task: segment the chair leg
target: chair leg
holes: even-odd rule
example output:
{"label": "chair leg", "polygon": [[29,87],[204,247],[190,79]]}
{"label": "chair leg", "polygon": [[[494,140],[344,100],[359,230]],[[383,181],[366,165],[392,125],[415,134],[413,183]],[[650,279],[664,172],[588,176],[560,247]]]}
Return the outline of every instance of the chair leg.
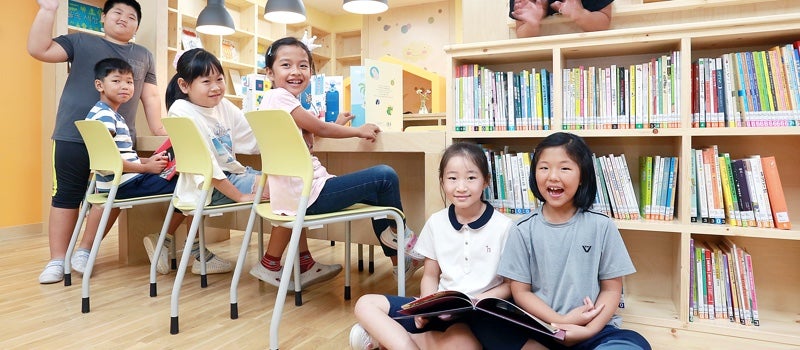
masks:
{"label": "chair leg", "polygon": [[91,205],[87,200],[88,196],[94,191],[95,185],[95,180],[93,179],[90,183],[81,206],[78,218],[75,226],[66,252],[64,264],[64,286],[71,286],[71,257],[83,224],[83,222]]}
{"label": "chair leg", "polygon": [[99,248],[102,241],[106,225],[108,221],[112,207],[112,201],[116,194],[117,187],[112,187],[109,193],[109,199],[104,206],[101,218],[85,269],[82,279],[82,300],[81,305],[82,313],[90,313],[90,280],[93,269],[94,263],[98,254]]}
{"label": "chair leg", "polygon": [[[351,273],[350,269],[351,261],[351,222],[346,220],[345,225],[345,274],[344,297],[345,300],[351,300],[351,292],[350,288],[351,284]],[[361,252],[361,245],[359,245],[359,252]]]}
{"label": "chair leg", "polygon": [[[160,255],[162,249],[164,249],[164,244],[166,237],[167,231],[172,219],[174,207],[173,201],[171,199],[167,210],[165,219],[161,229],[156,247],[153,254],[153,258],[151,262],[150,271],[150,297],[157,297],[157,270],[158,258]],[[170,248],[173,252],[173,265],[174,263],[174,253],[176,242],[174,242]]]}
{"label": "chair leg", "polygon": [[368,271],[370,274],[374,273],[375,269],[374,262],[374,250],[375,246],[371,245],[369,245],[368,250],[369,248],[368,257],[369,262],[368,265]]}
{"label": "chair leg", "polygon": [[[187,269],[193,243],[202,219],[202,211],[198,210],[193,218],[190,228],[187,234],[186,240],[178,269],[176,275],[171,296],[170,332],[170,334],[176,334],[179,332],[178,307],[179,297],[183,279]],[[201,197],[200,203],[204,203],[205,199],[205,192]]]}
{"label": "chair leg", "polygon": [[293,277],[295,292],[295,306],[302,306],[303,302],[302,301],[302,288],[301,284],[300,275],[299,250],[295,257],[295,261],[293,265],[294,266],[293,270],[294,278]]}
{"label": "chair leg", "polygon": [[204,218],[201,218],[201,223],[199,227],[199,254],[200,270],[201,288],[206,288],[208,285],[206,265],[207,260],[206,253],[204,231]]}
{"label": "chair leg", "polygon": [[[230,293],[230,315],[231,319],[238,319],[238,285],[246,259],[248,248],[257,214],[255,210],[251,208],[251,210],[247,225],[243,236],[242,243],[234,271],[231,282]],[[263,219],[258,216],[259,224],[259,247],[261,251],[263,248]]]}
{"label": "chair leg", "polygon": [[364,267],[363,252],[363,244],[359,244],[357,245],[358,267],[358,271],[363,271]]}
{"label": "chair leg", "polygon": [[[284,268],[281,278],[270,324],[270,332],[269,337],[270,345],[270,349],[278,349],[279,341],[279,332],[280,321],[286,297],[290,276],[291,270]],[[299,240],[302,228],[302,222],[299,222],[294,225],[287,251],[286,261],[295,261],[295,290],[299,289],[299,254],[298,250],[299,244]],[[300,210],[297,215],[301,218],[305,215],[305,209],[307,202],[307,198],[301,198],[301,205],[299,205]]]}

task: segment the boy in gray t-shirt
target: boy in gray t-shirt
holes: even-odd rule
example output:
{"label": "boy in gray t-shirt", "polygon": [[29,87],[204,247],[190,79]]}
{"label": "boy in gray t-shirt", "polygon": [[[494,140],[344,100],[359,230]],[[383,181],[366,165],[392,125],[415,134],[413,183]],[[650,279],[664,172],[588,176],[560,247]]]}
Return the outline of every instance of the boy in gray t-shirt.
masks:
{"label": "boy in gray t-shirt", "polygon": [[[53,193],[49,218],[50,260],[39,278],[40,283],[55,283],[63,280],[63,261],[72,231],[77,221],[78,209],[86,190],[89,173],[88,154],[73,121],[82,120],[100,97],[94,87],[94,65],[103,58],[115,57],[126,60],[134,69],[135,93],[131,100],[120,107],[119,112],[125,117],[135,143],[135,118],[139,100],[141,100],[151,131],[156,135],[166,135],[160,120],[162,112],[161,101],[155,74],[155,64],[152,54],[144,47],[130,42],[137,31],[141,18],[141,7],[136,0],[109,0],[105,2],[101,18],[105,36],[77,33],[50,38],[60,0],[38,0],[40,7],[31,27],[28,39],[28,50],[32,57],[47,63],[70,62],[70,71],[58,107],[53,135]],[[115,210],[110,220],[115,220],[119,210]]]}

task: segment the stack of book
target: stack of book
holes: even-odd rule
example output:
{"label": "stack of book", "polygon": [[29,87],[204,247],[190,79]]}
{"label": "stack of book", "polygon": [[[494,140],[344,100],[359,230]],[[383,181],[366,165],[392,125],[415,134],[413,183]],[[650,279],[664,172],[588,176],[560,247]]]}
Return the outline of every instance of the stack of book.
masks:
{"label": "stack of book", "polygon": [[455,104],[454,113],[455,131],[512,131],[535,130],[550,130],[551,126],[552,106],[551,87],[552,74],[545,69],[532,69],[519,72],[508,71],[504,72],[494,71],[486,67],[475,64],[466,64],[455,67],[454,74],[454,97]]}
{"label": "stack of book", "polygon": [[677,177],[678,175],[678,157],[662,156],[642,156],[640,159],[640,213],[642,218],[653,220],[659,220],[670,221],[674,219]]}
{"label": "stack of book", "polygon": [[763,157],[756,155],[740,159],[732,159],[729,153],[719,153],[717,145],[691,150],[693,158],[690,164],[692,191],[690,213],[692,222],[720,224],[728,224],[732,226],[792,229],[785,197],[782,187],[775,158],[771,156]]}
{"label": "stack of book", "polygon": [[481,145],[489,163],[490,169],[490,177],[489,186],[484,193],[484,198],[492,204],[498,211],[510,214],[527,214],[540,205],[529,188],[529,182],[532,154],[527,152],[510,152],[507,147],[502,151],[496,151],[485,145]]}
{"label": "stack of book", "polygon": [[758,311],[757,297],[752,259],[751,255],[731,241],[727,239],[714,243],[701,240],[690,239],[690,265],[689,316],[691,322],[697,319],[725,319],[745,325],[760,326]]}
{"label": "stack of book", "polygon": [[640,218],[638,205],[626,159],[624,154],[617,156],[610,154],[611,155],[598,157],[593,155],[595,167],[595,174],[597,185],[597,192],[593,209],[601,212],[615,219],[635,220]]}
{"label": "stack of book", "polygon": [[580,67],[563,69],[562,79],[563,107],[564,120],[562,128],[566,130],[588,129],[667,128],[680,127],[680,105],[679,52],[675,51],[641,64],[634,64],[627,67],[614,65],[607,67]]}
{"label": "stack of book", "polygon": [[794,43],[771,47],[767,50],[728,53],[712,58],[699,58],[692,66],[693,83],[692,88],[692,127],[742,127],[798,126],[800,122],[800,54],[798,48],[800,41]]}

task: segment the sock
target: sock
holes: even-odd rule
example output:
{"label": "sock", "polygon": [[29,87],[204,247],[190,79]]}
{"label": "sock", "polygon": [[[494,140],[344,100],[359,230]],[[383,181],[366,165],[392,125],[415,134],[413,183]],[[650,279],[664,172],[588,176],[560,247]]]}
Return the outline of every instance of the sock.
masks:
{"label": "sock", "polygon": [[[199,244],[199,239],[195,239],[193,243],[191,251],[191,255],[197,260],[199,261],[200,257]],[[206,262],[210,261],[215,256],[212,252],[207,249],[205,251],[206,258]]]}
{"label": "sock", "polygon": [[84,252],[88,255],[90,252],[90,250],[88,249],[82,248],[78,248],[77,251],[80,252]]}
{"label": "sock", "polygon": [[271,271],[278,271],[282,268],[281,267],[280,263],[281,257],[275,257],[268,254],[266,254],[262,257],[261,261],[261,265]]}
{"label": "sock", "polygon": [[64,258],[60,258],[62,259],[53,259],[49,261],[48,265],[63,266],[64,264]]}
{"label": "sock", "polygon": [[306,252],[300,252],[300,272],[303,273],[309,270],[315,263],[315,262],[309,251],[304,251]]}

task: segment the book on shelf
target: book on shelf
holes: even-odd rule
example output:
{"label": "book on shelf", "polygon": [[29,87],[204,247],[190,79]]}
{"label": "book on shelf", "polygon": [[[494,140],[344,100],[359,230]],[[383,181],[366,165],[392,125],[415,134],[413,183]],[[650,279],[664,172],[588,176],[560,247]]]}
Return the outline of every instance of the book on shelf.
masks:
{"label": "book on shelf", "polygon": [[190,50],[196,48],[203,48],[202,41],[195,30],[195,29],[187,27],[183,27],[181,31],[181,40],[184,51]]}
{"label": "book on shelf", "polygon": [[237,96],[245,96],[245,91],[241,75],[239,71],[235,69],[229,69],[229,76],[233,90],[233,94]]}
{"label": "book on shelf", "polygon": [[163,152],[167,159],[167,163],[165,167],[159,175],[162,178],[168,181],[172,179],[177,173],[176,168],[176,162],[174,150],[171,143],[171,141],[169,138],[153,152],[156,154]]}
{"label": "book on shelf", "polygon": [[776,161],[774,156],[767,156],[761,158],[762,167],[770,204],[772,211],[773,221],[776,228],[789,230],[792,227],[788,212],[788,208],[777,167]]}
{"label": "book on shelf", "polygon": [[239,52],[237,46],[237,42],[233,40],[227,39],[221,39],[221,59],[238,62],[239,60]]}
{"label": "book on shelf", "polygon": [[554,327],[506,300],[492,297],[477,300],[459,291],[441,291],[430,295],[417,299],[402,306],[399,312],[404,315],[394,318],[404,318],[420,316],[427,317],[447,315],[453,317],[458,317],[467,312],[482,312],[497,317],[498,321],[503,321],[523,327],[531,331],[543,334],[563,341],[565,337],[565,331]]}

